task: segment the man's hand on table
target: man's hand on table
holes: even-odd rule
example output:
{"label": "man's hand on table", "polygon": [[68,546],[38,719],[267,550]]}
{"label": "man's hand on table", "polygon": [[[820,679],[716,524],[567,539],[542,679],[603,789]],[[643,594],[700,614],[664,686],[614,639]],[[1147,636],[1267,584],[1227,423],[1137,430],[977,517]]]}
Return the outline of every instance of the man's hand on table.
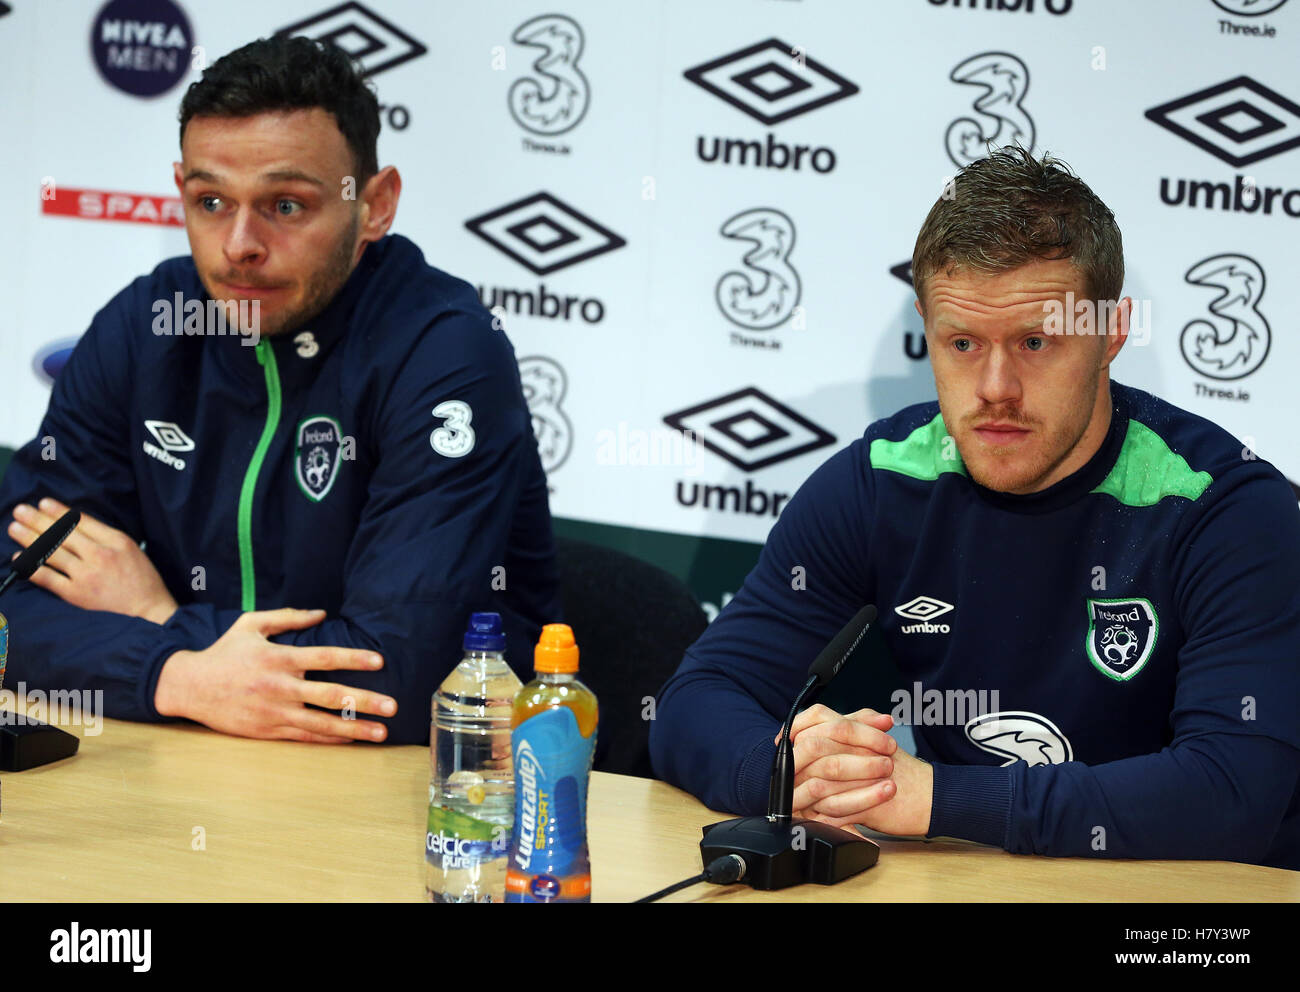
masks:
{"label": "man's hand on table", "polygon": [[[140,546],[126,533],[111,527],[83,512],[78,525],[41,568],[32,575],[30,581],[71,604],[85,609],[113,612],[164,624],[178,607],[154,566]],[[8,526],[8,535],[25,549],[69,509],[56,500],[47,497],[36,507],[20,504],[14,508],[14,519]]]}
{"label": "man's hand on table", "polygon": [[155,693],[155,707],[161,715],[186,717],[225,733],[252,738],[297,740],[319,743],[347,743],[354,739],[381,741],[387,736],[383,723],[345,717],[308,708],[305,703],[330,709],[392,716],[398,707],[391,697],[339,684],[305,679],[306,671],[351,670],[372,671],[382,667],[382,659],[372,651],[335,647],[305,647],[275,644],[267,638],[282,631],[312,627],[325,618],[325,610],[284,609],[244,613],[218,641],[203,651],[179,651],[168,658],[161,671]]}
{"label": "man's hand on table", "polygon": [[841,827],[857,823],[879,832],[907,836],[925,835],[929,829],[934,776],[930,765],[903,751],[885,731],[893,727],[892,717],[867,708],[844,716],[818,703],[797,715],[791,731],[795,760],[794,816],[817,820]]}

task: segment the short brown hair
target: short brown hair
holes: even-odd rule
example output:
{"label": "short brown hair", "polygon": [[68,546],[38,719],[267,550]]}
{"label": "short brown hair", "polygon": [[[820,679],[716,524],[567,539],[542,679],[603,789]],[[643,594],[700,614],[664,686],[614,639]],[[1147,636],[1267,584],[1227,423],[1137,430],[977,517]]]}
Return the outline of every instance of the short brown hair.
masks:
{"label": "short brown hair", "polygon": [[1088,299],[1117,301],[1123,285],[1124,273],[1122,238],[1112,212],[1066,164],[1046,153],[1040,161],[1020,145],[1008,145],[965,167],[955,178],[951,193],[935,201],[920,230],[912,259],[913,284],[924,308],[926,282],[934,273],[965,269],[988,274],[999,274],[1035,260],[1071,259],[1082,275]]}

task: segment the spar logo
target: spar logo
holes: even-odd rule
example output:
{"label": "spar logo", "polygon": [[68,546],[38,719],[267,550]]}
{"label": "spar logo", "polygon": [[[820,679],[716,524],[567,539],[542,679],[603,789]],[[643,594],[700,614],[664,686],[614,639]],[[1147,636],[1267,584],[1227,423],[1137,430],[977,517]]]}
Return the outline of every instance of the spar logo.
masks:
{"label": "spar logo", "polygon": [[179,198],[153,195],[61,187],[48,180],[41,188],[41,210],[44,215],[73,217],[79,219],[116,221],[178,227],[183,227],[185,222],[182,202]]}
{"label": "spar logo", "polygon": [[1019,144],[1032,153],[1035,137],[1035,124],[1022,104],[1029,87],[1029,72],[1024,62],[1017,56],[1004,52],[985,52],[967,58],[953,68],[949,77],[952,82],[978,88],[983,91],[970,105],[976,117],[959,117],[949,124],[944,138],[949,158],[959,169],[986,157],[990,150],[1008,144]]}
{"label": "spar logo", "polygon": [[1144,598],[1122,599],[1091,599],[1087,599],[1088,627],[1085,642],[1087,656],[1094,666],[1106,676],[1117,681],[1129,681],[1144,667],[1152,655],[1158,636],[1158,618],[1151,602]]}
{"label": "spar logo", "polygon": [[298,485],[303,494],[314,502],[321,502],[333,486],[342,460],[344,441],[340,423],[330,416],[318,415],[301,421],[296,432],[295,461],[295,474]]}
{"label": "spar logo", "polygon": [[[539,276],[548,275],[626,246],[624,239],[595,220],[548,192],[541,191],[465,221],[465,227],[493,247]],[[554,292],[541,281],[536,289],[478,285],[482,305],[499,316],[509,313],[563,320],[581,319],[588,323],[599,323],[605,315],[605,304],[597,298]]]}
{"label": "spar logo", "polygon": [[91,48],[94,61],[101,75],[113,87],[132,96],[147,98],[158,96],[173,88],[188,72],[194,50],[194,35],[186,15],[172,0],[111,0],[101,8],[92,25]]}
{"label": "spar logo", "polygon": [[1185,275],[1186,283],[1220,290],[1219,294],[1206,305],[1212,320],[1195,319],[1185,325],[1180,336],[1180,349],[1184,359],[1193,370],[1207,377],[1222,380],[1240,379],[1252,373],[1261,366],[1270,351],[1271,333],[1268,321],[1258,308],[1265,289],[1265,276],[1261,267],[1253,258],[1238,254],[1221,254],[1204,259],[1190,268]]}
{"label": "spar logo", "polygon": [[[720,229],[720,235],[747,245],[740,260],[745,269],[727,271],[719,280],[715,289],[715,298],[720,311],[733,324],[750,331],[774,329],[800,312],[801,284],[799,275],[789,261],[795,240],[795,226],[787,214],[771,208],[756,208],[744,211],[728,219]],[[732,332],[733,343],[779,349],[780,341],[745,336]]]}
{"label": "spar logo", "polygon": [[561,405],[567,391],[567,375],[556,360],[542,356],[530,356],[518,360],[520,380],[529,411],[543,469],[548,475],[562,466],[571,452],[574,432],[571,421]]}
{"label": "spar logo", "polygon": [[[680,432],[688,432],[703,446],[746,473],[752,473],[835,443],[835,437],[814,422],[755,387],[748,387],[664,416],[663,421]],[[676,484],[676,501],[681,506],[745,515],[777,517],[790,492],[766,491],[746,478],[744,487],[702,484],[679,479]]]}
{"label": "spar logo", "polygon": [[[1247,76],[1242,75],[1146,110],[1144,117],[1232,167],[1241,169],[1300,148],[1300,106],[1288,97]],[[1159,190],[1160,199],[1165,205],[1222,210],[1237,213],[1271,215],[1276,212],[1300,218],[1300,189],[1268,185],[1253,174],[1237,174],[1232,182],[1161,176]]]}
{"label": "spar logo", "polygon": [[[769,39],[706,62],[684,71],[685,79],[762,124],[771,127],[859,93],[859,86],[807,54],[802,46],[793,46],[775,38]],[[696,156],[704,162],[798,171],[807,167],[822,175],[835,170],[836,154],[830,147],[786,144],[769,131],[764,140],[697,135]]]}
{"label": "spar logo", "polygon": [[1031,767],[1063,763],[1074,760],[1071,744],[1061,730],[1050,720],[1039,714],[1027,711],[1003,711],[981,715],[968,721],[964,727],[967,738],[975,747],[1003,759],[1002,767],[1023,761]]}
{"label": "spar logo", "polygon": [[[548,14],[530,19],[515,29],[511,37],[516,44],[530,47],[540,52],[532,63],[533,74],[516,79],[509,89],[507,101],[510,114],[520,126],[536,135],[555,136],[571,131],[585,117],[590,101],[590,86],[578,64],[584,49],[584,34],[576,21],[561,14]],[[535,142],[524,138],[524,149],[568,154],[569,146]]]}

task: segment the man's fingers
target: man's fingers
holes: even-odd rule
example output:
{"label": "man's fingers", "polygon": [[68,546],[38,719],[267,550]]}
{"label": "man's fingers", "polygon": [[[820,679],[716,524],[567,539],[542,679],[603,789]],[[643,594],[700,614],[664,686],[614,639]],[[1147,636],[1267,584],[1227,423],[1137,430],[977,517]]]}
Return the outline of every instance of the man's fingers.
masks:
{"label": "man's fingers", "polygon": [[361,720],[352,720],[304,707],[295,707],[288,717],[288,722],[280,729],[291,733],[290,739],[307,739],[297,734],[300,732],[311,735],[377,742],[386,739],[387,731],[383,724]]}
{"label": "man's fingers", "polygon": [[373,651],[327,646],[311,647],[285,646],[287,659],[293,668],[303,671],[368,670],[376,670],[382,667],[382,657]]}
{"label": "man's fingers", "polygon": [[282,608],[274,610],[245,612],[236,622],[265,636],[269,636],[289,630],[304,629],[320,623],[326,617],[326,611],[319,609],[308,610],[289,608]]}
{"label": "man's fingers", "polygon": [[335,683],[301,680],[297,690],[301,701],[332,710],[342,710],[349,709],[353,712],[387,716],[391,716],[398,710],[396,701],[385,695]]}
{"label": "man's fingers", "polygon": [[814,704],[796,715],[791,728],[792,737],[804,729],[820,723],[841,718],[841,714],[828,707],[821,704]]}
{"label": "man's fingers", "polygon": [[[80,564],[80,559],[67,548],[67,542],[51,554],[45,563],[48,567],[57,569],[65,574],[70,574]],[[7,532],[12,539],[24,548],[30,547],[41,532],[15,520],[8,525]]]}
{"label": "man's fingers", "polygon": [[47,566],[42,566],[33,573],[29,580],[35,585],[67,601],[73,590],[73,582],[62,573]]}
{"label": "man's fingers", "polygon": [[[123,540],[138,544],[125,533],[102,522],[82,510],[77,526],[69,536],[68,541],[77,538],[110,547]],[[46,497],[39,501],[39,510],[45,514],[52,523],[65,514],[70,508],[56,499]]]}
{"label": "man's fingers", "polygon": [[[870,749],[882,754],[893,754],[897,749],[897,742],[880,728],[854,720],[842,718],[809,727],[795,739],[796,746],[802,743],[810,743],[815,740],[826,739],[843,744]],[[884,720],[889,720],[888,715],[884,715]]]}
{"label": "man's fingers", "polygon": [[834,818],[853,818],[893,798],[896,793],[896,784],[890,779],[866,786],[838,793],[822,799],[814,804],[813,809],[817,813]]}
{"label": "man's fingers", "polygon": [[887,778],[892,774],[894,765],[891,757],[859,752],[855,753],[837,753],[818,758],[808,763],[796,776],[796,786],[810,778],[816,778],[835,781],[874,780]]}
{"label": "man's fingers", "polygon": [[862,790],[882,782],[880,778],[840,781],[812,777],[797,785],[793,797],[793,807],[811,809],[832,797]]}
{"label": "man's fingers", "polygon": [[333,744],[343,744],[352,743],[355,738],[333,736],[313,733],[294,727],[282,728],[283,732],[279,739],[292,740],[310,743]]}

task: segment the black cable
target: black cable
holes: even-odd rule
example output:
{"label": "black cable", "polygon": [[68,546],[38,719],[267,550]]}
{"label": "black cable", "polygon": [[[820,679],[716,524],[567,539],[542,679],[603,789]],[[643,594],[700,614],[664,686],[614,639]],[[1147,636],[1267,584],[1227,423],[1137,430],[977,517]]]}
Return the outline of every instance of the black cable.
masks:
{"label": "black cable", "polygon": [[746,870],[746,864],[740,856],[735,854],[729,854],[717,858],[707,866],[701,874],[677,883],[641,899],[635,900],[636,903],[649,903],[662,898],[672,893],[702,882],[724,885],[732,884],[743,878]]}

